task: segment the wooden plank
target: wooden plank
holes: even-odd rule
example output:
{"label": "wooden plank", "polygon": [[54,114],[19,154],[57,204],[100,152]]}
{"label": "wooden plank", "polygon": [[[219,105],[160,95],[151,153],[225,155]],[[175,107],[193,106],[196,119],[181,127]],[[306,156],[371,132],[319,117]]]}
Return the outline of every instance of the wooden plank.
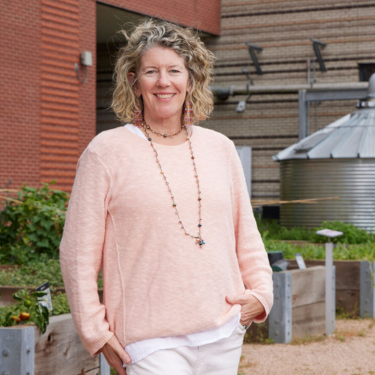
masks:
{"label": "wooden plank", "polygon": [[[336,260],[332,263],[336,266],[336,308],[343,308],[345,312],[354,314],[354,315],[358,316],[359,312],[360,278],[360,261],[354,260]],[[326,264],[324,260],[305,260],[307,268],[314,266]],[[293,259],[287,259],[290,263],[288,268],[291,270],[298,269],[297,262]]]}
{"label": "wooden plank", "polygon": [[359,309],[360,291],[358,290],[352,290],[348,289],[346,290],[336,290],[336,309],[343,309],[344,311],[345,312],[354,314],[354,316],[359,316]]}
{"label": "wooden plank", "polygon": [[[100,368],[97,368],[92,370],[86,371],[85,370],[85,375],[101,375],[99,369]],[[81,373],[78,375],[82,375],[82,371]]]}
{"label": "wooden plank", "polygon": [[317,302],[312,304],[299,306],[292,309],[292,338],[303,337],[307,335],[325,334],[325,301],[322,302]]}
{"label": "wooden plank", "polygon": [[35,328],[35,375],[44,375],[48,374],[63,375],[75,375],[82,374],[82,369],[89,370],[99,368],[99,356],[91,357],[82,344],[74,326],[71,314],[65,314],[51,318],[48,326],[46,332],[42,335],[39,328]]}
{"label": "wooden plank", "polygon": [[292,308],[303,305],[311,304],[316,302],[320,302],[325,300],[325,267],[321,266],[316,266],[301,270],[297,269],[295,270],[289,271],[292,275]]}
{"label": "wooden plank", "polygon": [[[333,264],[336,266],[336,290],[353,289],[359,289],[360,261],[346,260],[334,260]],[[305,260],[306,267],[311,267],[321,265],[325,266],[325,260]],[[288,269],[294,270],[298,268],[296,261],[293,259],[287,259],[290,263]]]}

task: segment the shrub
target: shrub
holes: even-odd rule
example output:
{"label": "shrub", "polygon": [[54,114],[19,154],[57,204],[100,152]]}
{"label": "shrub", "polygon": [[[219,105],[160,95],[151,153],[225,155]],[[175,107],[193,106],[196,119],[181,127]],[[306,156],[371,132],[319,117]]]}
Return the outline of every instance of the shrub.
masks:
{"label": "shrub", "polygon": [[[43,187],[39,189],[24,185],[18,193],[18,200],[7,200],[4,211],[0,211],[0,263],[19,264],[27,264],[32,261],[40,261],[41,254],[47,254],[48,257],[57,259],[59,255],[59,247],[62,235],[65,220],[66,208],[69,197],[67,193],[62,191],[49,189],[48,183],[43,183]],[[51,184],[56,183],[53,180]]]}
{"label": "shrub", "polygon": [[[48,259],[47,254],[41,254],[39,262],[34,261],[27,265],[6,270],[0,271],[0,285],[12,286],[29,287],[34,288],[48,281],[51,287],[64,287],[59,260],[57,259]],[[103,281],[101,277],[101,271],[99,274],[98,285],[99,289],[103,287]]]}
{"label": "shrub", "polygon": [[24,266],[6,270],[0,271],[0,285],[12,286],[29,287],[34,288],[48,281],[52,287],[63,287],[64,285],[61,272],[60,264],[58,259],[48,259],[47,254],[41,254],[38,262],[34,261]]}
{"label": "shrub", "polygon": [[276,220],[263,220],[257,220],[258,228],[263,238],[266,234],[267,239],[280,240],[298,240],[309,241],[317,243],[322,243],[326,242],[326,237],[322,236],[316,234],[316,231],[323,229],[331,229],[343,232],[343,235],[332,239],[332,242],[336,243],[357,244],[366,244],[371,242],[375,242],[375,233],[370,233],[351,224],[344,223],[339,221],[325,221],[318,227],[312,229],[308,229],[296,227],[288,229],[288,228],[280,226]]}

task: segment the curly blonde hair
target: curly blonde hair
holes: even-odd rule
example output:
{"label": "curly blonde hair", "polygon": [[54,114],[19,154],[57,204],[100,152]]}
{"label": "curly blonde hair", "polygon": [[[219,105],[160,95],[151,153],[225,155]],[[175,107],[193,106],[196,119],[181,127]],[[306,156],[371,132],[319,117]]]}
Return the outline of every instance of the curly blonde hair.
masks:
{"label": "curly blonde hair", "polygon": [[[136,82],[142,55],[152,47],[159,46],[170,48],[183,58],[189,75],[191,90],[186,99],[191,102],[194,116],[193,123],[206,119],[213,109],[213,96],[209,86],[213,73],[213,68],[215,57],[211,51],[207,50],[200,38],[190,27],[185,29],[174,24],[162,21],[155,21],[150,19],[142,22],[128,35],[125,30],[120,30],[127,40],[127,44],[119,49],[114,71],[114,77],[115,87],[111,106],[119,119],[125,122],[134,122],[134,111],[138,108],[143,109],[143,102],[134,94],[133,87]],[[129,84],[128,73],[135,73],[135,78]]]}

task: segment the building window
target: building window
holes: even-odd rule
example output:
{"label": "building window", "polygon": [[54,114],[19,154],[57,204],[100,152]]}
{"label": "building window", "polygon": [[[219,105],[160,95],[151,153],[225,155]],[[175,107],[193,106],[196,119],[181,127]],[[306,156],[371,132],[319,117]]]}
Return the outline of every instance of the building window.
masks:
{"label": "building window", "polygon": [[359,72],[359,81],[364,82],[368,82],[371,76],[371,75],[375,73],[375,63],[361,63],[363,64],[358,64]]}

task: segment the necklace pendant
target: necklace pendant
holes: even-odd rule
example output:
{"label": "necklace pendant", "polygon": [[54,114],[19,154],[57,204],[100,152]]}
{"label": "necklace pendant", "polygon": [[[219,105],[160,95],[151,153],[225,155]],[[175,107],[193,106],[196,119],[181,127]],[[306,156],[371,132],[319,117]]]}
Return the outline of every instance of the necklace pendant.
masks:
{"label": "necklace pendant", "polygon": [[205,242],[202,238],[201,240],[197,240],[197,242],[202,249],[203,244],[204,246],[205,244]]}

